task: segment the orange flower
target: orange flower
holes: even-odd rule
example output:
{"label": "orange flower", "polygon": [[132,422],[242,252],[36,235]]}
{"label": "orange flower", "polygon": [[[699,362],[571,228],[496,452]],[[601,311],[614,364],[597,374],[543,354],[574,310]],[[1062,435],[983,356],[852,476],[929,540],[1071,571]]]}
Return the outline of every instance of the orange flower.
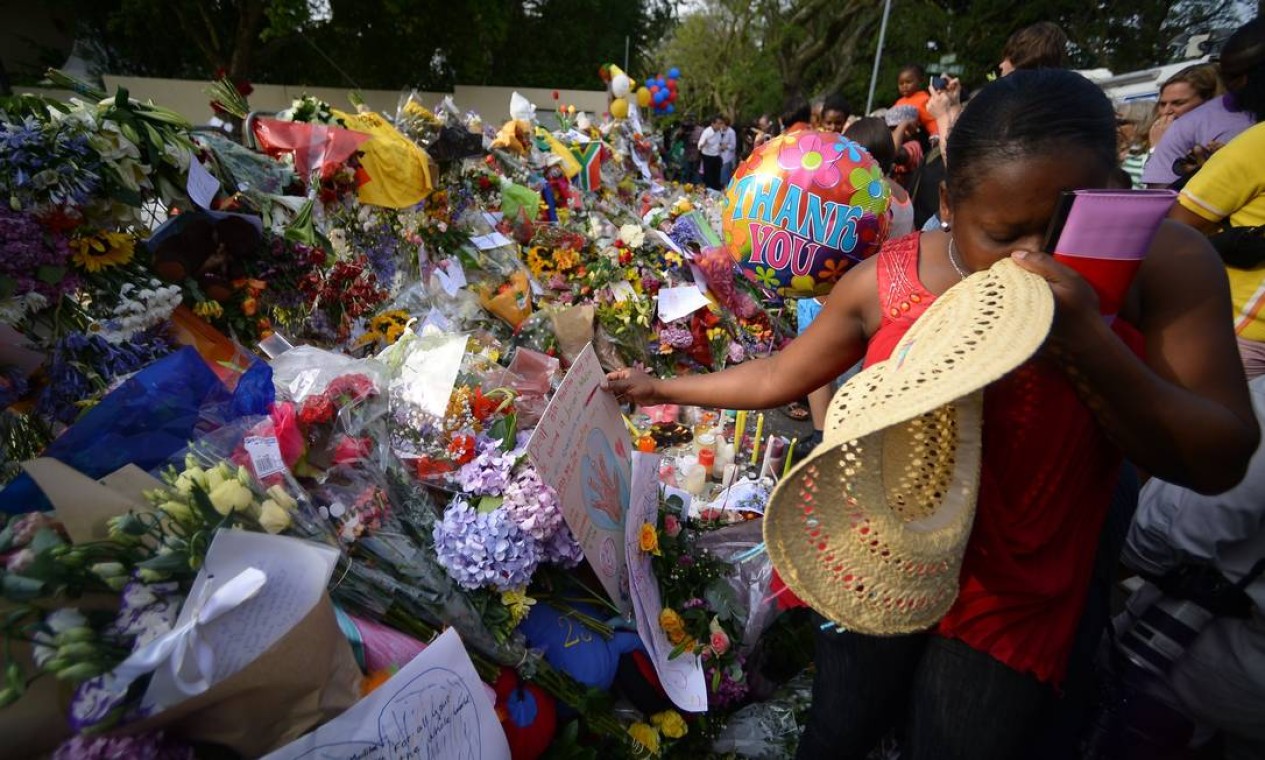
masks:
{"label": "orange flower", "polygon": [[258,307],[258,302],[254,297],[250,297],[243,300],[241,306],[243,314],[248,317],[252,317],[257,313]]}
{"label": "orange flower", "polygon": [[361,686],[361,697],[367,696],[385,683],[391,678],[392,673],[386,670],[379,670],[369,673],[363,680]]}

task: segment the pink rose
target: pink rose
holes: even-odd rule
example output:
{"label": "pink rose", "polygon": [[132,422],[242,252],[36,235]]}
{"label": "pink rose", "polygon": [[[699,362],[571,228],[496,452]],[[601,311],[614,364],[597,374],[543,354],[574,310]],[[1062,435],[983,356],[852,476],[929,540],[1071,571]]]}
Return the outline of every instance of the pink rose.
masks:
{"label": "pink rose", "polygon": [[731,644],[728,635],[722,630],[712,631],[710,638],[710,646],[717,656],[723,656],[729,649]]}
{"label": "pink rose", "polygon": [[678,518],[674,515],[669,514],[665,516],[664,523],[664,530],[666,535],[671,538],[677,537],[681,531],[681,526]]}

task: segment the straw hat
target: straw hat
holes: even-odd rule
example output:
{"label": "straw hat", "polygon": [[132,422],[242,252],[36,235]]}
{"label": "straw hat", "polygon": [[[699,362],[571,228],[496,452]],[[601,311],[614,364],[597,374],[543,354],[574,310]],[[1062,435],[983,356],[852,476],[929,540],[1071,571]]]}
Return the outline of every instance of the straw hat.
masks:
{"label": "straw hat", "polygon": [[827,618],[852,631],[881,635],[915,632],[932,626],[949,610],[957,595],[958,575],[974,515],[980,466],[983,388],[1028,360],[1044,342],[1053,317],[1053,295],[1044,280],[1006,259],[972,276],[940,296],[897,345],[889,359],[870,366],[847,383],[830,403],[823,445],[791,471],[772,494],[764,521],[765,541],[774,566],[793,592]]}

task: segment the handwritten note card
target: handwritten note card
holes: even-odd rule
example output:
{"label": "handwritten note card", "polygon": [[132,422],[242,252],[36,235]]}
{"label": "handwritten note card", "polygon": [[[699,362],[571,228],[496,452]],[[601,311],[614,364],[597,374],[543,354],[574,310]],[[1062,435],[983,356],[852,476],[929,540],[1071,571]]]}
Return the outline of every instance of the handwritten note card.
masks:
{"label": "handwritten note card", "polygon": [[590,343],[583,350],[564,378],[528,443],[527,452],[543,479],[557,490],[565,519],[610,597],[626,615],[631,612],[624,544],[624,526],[630,490],[630,465],[631,441],[614,398],[599,387],[604,374]]}
{"label": "handwritten note card", "polygon": [[209,209],[222,184],[199,162],[196,156],[190,154],[186,190],[191,200],[198,206],[204,209]]}
{"label": "handwritten note card", "polygon": [[484,235],[471,238],[471,243],[480,250],[489,250],[507,246],[513,245],[513,241],[498,231]]}
{"label": "handwritten note card", "polygon": [[665,324],[689,315],[709,304],[708,298],[695,286],[690,285],[663,289],[658,292],[658,316]]}
{"label": "handwritten note card", "polygon": [[654,575],[650,556],[640,550],[639,539],[640,526],[644,523],[656,524],[658,517],[659,485],[658,476],[659,458],[655,455],[635,453],[633,457],[631,480],[632,493],[625,535],[632,598],[638,633],[646,645],[657,674],[668,696],[680,709],[692,712],[705,712],[707,708],[706,681],[700,658],[691,654],[682,654],[670,659],[674,647],[657,621],[663,608],[658,585]]}
{"label": "handwritten note card", "polygon": [[[249,568],[256,568],[266,574],[267,581],[258,594],[231,611],[199,628],[199,635],[210,647],[214,654],[209,681],[213,685],[230,677],[254,661],[303,619],[323,597],[338,555],[335,549],[295,538],[243,531],[221,530],[216,534],[175,626],[180,627],[197,615],[203,602],[223,585]],[[144,697],[144,706],[164,709],[183,701],[187,696],[176,685],[169,668],[158,668]]]}
{"label": "handwritten note card", "polygon": [[454,296],[468,284],[461,262],[454,257],[439,263],[435,270],[435,275],[439,278],[442,289],[450,296]]}
{"label": "handwritten note card", "polygon": [[265,760],[506,760],[510,758],[509,746],[491,702],[456,631],[450,628],[379,688],[337,718],[312,733],[266,756]]}

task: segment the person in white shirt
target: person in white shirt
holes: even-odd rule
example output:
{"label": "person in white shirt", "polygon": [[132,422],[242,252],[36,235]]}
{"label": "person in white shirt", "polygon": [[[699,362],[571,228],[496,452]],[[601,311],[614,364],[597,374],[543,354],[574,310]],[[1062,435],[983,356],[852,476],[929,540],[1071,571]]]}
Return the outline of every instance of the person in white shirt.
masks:
{"label": "person in white shirt", "polygon": [[[1241,582],[1265,556],[1265,445],[1255,453],[1243,482],[1231,490],[1209,497],[1155,478],[1144,487],[1123,555],[1124,562],[1150,578],[1162,578],[1183,565],[1202,564],[1211,566],[1229,582]],[[1244,589],[1251,605],[1246,617],[1213,616],[1161,680],[1152,685],[1152,693],[1195,726],[1192,744],[1216,731],[1222,735],[1226,759],[1265,758],[1265,624],[1265,578],[1257,577]],[[1147,582],[1128,600],[1127,609],[1116,621],[1118,633],[1128,628],[1165,594],[1153,583]],[[1265,376],[1249,383],[1257,419],[1265,424]]]}
{"label": "person in white shirt", "polygon": [[723,117],[716,115],[711,121],[711,125],[704,130],[698,142],[703,164],[703,181],[708,188],[719,191],[723,189],[721,182],[721,174],[723,163],[722,153],[726,126]]}
{"label": "person in white shirt", "polygon": [[727,186],[736,166],[737,146],[737,135],[726,117],[724,130],[722,134],[722,148],[721,152],[722,162],[722,167],[720,181],[722,188]]}

